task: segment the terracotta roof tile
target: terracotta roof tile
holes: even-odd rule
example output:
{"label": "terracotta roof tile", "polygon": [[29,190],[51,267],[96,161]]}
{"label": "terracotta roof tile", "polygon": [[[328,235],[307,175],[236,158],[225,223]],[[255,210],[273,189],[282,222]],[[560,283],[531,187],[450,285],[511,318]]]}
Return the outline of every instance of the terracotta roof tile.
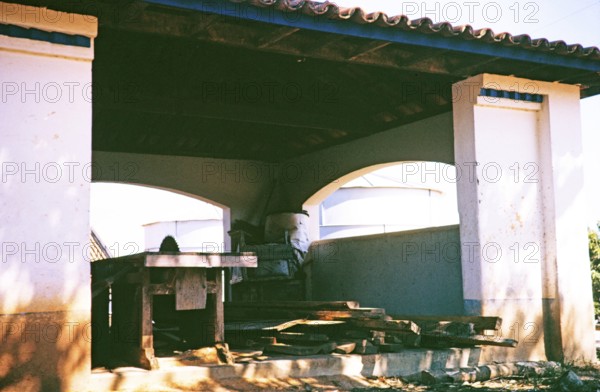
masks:
{"label": "terracotta roof tile", "polygon": [[406,31],[413,31],[425,34],[432,34],[466,40],[478,40],[486,43],[520,47],[527,50],[547,52],[552,52],[558,55],[600,60],[600,50],[596,47],[589,47],[585,48],[579,44],[567,44],[563,41],[554,41],[550,42],[544,38],[533,39],[528,35],[512,35],[506,32],[496,34],[490,28],[476,29],[469,25],[455,26],[447,22],[435,23],[430,18],[422,18],[411,20],[404,15],[390,16],[382,12],[374,12],[368,13],[359,7],[340,7],[330,2],[317,2],[309,0],[229,0],[236,3],[247,3],[261,7],[273,7],[288,12],[302,12],[309,15],[326,17],[333,19],[344,20],[360,24],[371,24],[384,27],[395,28]]}

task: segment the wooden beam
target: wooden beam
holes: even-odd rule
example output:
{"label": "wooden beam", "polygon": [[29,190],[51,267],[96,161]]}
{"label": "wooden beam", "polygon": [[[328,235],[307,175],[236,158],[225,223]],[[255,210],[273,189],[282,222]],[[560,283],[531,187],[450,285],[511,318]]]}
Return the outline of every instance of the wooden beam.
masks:
{"label": "wooden beam", "polygon": [[[339,42],[337,46],[325,46],[321,48],[314,49],[314,39],[292,41],[284,39],[297,32],[295,28],[285,28],[275,25],[268,26],[270,32],[266,29],[264,24],[254,24],[244,20],[200,13],[195,18],[189,14],[179,14],[167,13],[159,8],[152,8],[148,11],[139,13],[135,19],[121,18],[111,18],[101,19],[101,25],[112,29],[142,33],[196,39],[209,42],[216,42],[233,46],[276,53],[335,61],[376,66],[409,71],[422,71],[440,74],[450,74],[444,67],[435,67],[431,66],[424,70],[417,64],[402,65],[389,52],[384,54],[378,50],[389,46],[387,41],[375,41],[374,48],[348,56],[352,51],[350,43]],[[334,39],[338,36],[331,33],[320,33],[323,37],[330,36]]]}
{"label": "wooden beam", "polygon": [[325,342],[329,341],[329,337],[325,334],[311,333],[287,332],[281,332],[276,335],[277,341],[290,342]]}
{"label": "wooden beam", "polygon": [[427,323],[443,321],[450,321],[464,323],[473,323],[475,331],[492,330],[497,330],[501,328],[502,324],[502,319],[499,317],[477,316],[463,316],[449,315],[431,316],[409,315],[390,315],[393,319],[410,320],[418,324],[423,323]]}
{"label": "wooden beam", "polygon": [[463,346],[468,346],[483,345],[505,347],[513,348],[517,346],[518,341],[511,339],[501,339],[491,336],[477,335],[469,336],[469,337],[449,335],[423,333],[421,336],[421,346],[428,347],[449,347],[458,345]]}
{"label": "wooden beam", "polygon": [[391,42],[385,41],[373,41],[365,47],[361,48],[356,54],[351,56],[346,59],[349,61],[357,61],[361,57],[371,54],[392,44]]}
{"label": "wooden beam", "polygon": [[238,105],[223,103],[214,103],[189,99],[183,100],[178,98],[143,96],[133,102],[118,102],[108,99],[95,103],[99,110],[106,111],[106,115],[117,112],[123,113],[132,112],[147,113],[189,117],[232,122],[293,128],[299,130],[313,130],[330,132],[334,130],[342,131],[349,130],[365,130],[371,125],[365,120],[358,119],[354,116],[328,114],[323,111],[319,112],[313,111],[309,114],[301,111],[278,108],[273,109],[263,106]]}
{"label": "wooden beam", "polygon": [[350,320],[350,325],[356,327],[379,331],[402,332],[409,332],[415,334],[419,334],[421,330],[419,326],[415,323],[409,320]]}
{"label": "wooden beam", "polygon": [[190,253],[192,252],[171,254],[154,252],[146,252],[144,266],[149,267],[165,268],[180,267],[213,268],[234,267],[257,268],[257,259],[256,255],[252,253],[233,254],[214,253],[216,254],[202,253]]}
{"label": "wooden beam", "polygon": [[271,301],[249,302],[239,302],[228,302],[224,305],[228,308],[276,308],[299,309],[328,310],[346,310],[359,308],[359,303],[355,301]]}
{"label": "wooden beam", "polygon": [[302,356],[315,355],[321,353],[328,354],[334,351],[338,347],[334,342],[324,343],[325,344],[311,346],[295,345],[291,345],[280,343],[272,344],[266,346],[264,350],[265,352],[282,354],[298,356]]}
{"label": "wooden beam", "polygon": [[264,37],[260,38],[257,43],[257,47],[263,49],[282,40],[299,31],[299,28],[295,28],[284,26],[286,27],[281,27],[275,30],[271,35]]}
{"label": "wooden beam", "polygon": [[320,320],[333,320],[356,319],[382,319],[385,315],[385,309],[381,308],[356,308],[358,309],[338,310],[319,310],[306,312],[310,317]]}

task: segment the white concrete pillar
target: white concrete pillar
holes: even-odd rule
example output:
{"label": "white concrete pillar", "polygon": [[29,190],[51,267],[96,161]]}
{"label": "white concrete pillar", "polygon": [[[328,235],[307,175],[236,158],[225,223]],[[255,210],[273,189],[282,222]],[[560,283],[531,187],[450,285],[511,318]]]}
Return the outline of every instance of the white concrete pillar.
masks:
{"label": "white concrete pillar", "polygon": [[91,63],[93,56],[93,41],[97,31],[97,20],[93,17],[63,13],[47,9],[0,2],[0,176],[0,339],[0,376],[3,388],[28,390],[85,390],[90,372],[90,267],[87,256],[90,231],[89,215],[92,108],[91,99]]}
{"label": "white concrete pillar", "polygon": [[578,87],[495,75],[482,74],[454,85],[454,122],[456,166],[459,171],[458,188],[463,276],[463,289],[466,314],[503,317],[502,337],[518,339],[519,343],[516,349],[486,349],[484,360],[529,359],[563,359],[567,361],[587,361],[595,359],[592,297],[583,196],[582,150]]}

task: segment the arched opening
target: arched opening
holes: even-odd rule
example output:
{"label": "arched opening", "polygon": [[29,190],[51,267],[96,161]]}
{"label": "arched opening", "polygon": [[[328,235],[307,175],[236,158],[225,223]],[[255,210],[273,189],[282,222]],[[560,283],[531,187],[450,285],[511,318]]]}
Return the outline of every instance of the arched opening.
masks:
{"label": "arched opening", "polygon": [[[208,344],[208,332],[198,333],[200,327],[209,322],[217,305],[222,300],[223,286],[223,270],[207,270],[198,268],[148,268],[144,263],[144,272],[121,258],[118,262],[111,258],[110,264],[100,261],[92,262],[92,322],[99,327],[92,334],[92,366],[105,366],[113,361],[138,362],[140,366],[157,367],[157,357],[172,357],[179,351]],[[147,251],[171,254],[180,252],[224,252],[229,243],[226,233],[230,225],[229,208],[207,200],[199,196],[157,187],[119,183],[94,182],[91,186],[91,222],[98,244],[103,242],[109,258],[128,256]],[[123,330],[127,328],[139,331],[146,327],[145,339],[150,342],[152,354],[142,359],[137,356],[131,359],[127,350],[136,351],[140,348],[123,339]],[[137,283],[131,284],[119,271],[134,274]],[[212,284],[210,295],[204,290],[204,298],[199,292],[202,284]],[[188,302],[181,300],[180,292],[195,293]],[[164,291],[147,296],[149,287],[159,287]],[[140,336],[136,338],[140,344],[145,344]],[[134,259],[141,256],[145,260],[146,255],[135,255]]]}
{"label": "arched opening", "polygon": [[352,298],[364,306],[385,308],[392,315],[432,315],[446,313],[462,314],[463,309],[462,274],[456,180],[454,166],[436,162],[409,161],[387,163],[368,167],[349,173],[323,188],[306,201],[304,208],[310,211],[313,238],[309,268],[309,292],[312,300],[340,300]]}
{"label": "arched opening", "polygon": [[392,232],[458,224],[459,220],[457,203],[456,174],[454,166],[438,162],[408,161],[410,162],[394,162],[367,167],[348,174],[322,188],[305,202],[304,207],[311,214],[311,234],[313,239],[330,239]]}
{"label": "arched opening", "polygon": [[180,246],[182,251],[201,251],[209,247],[214,251],[222,251],[229,245],[226,233],[229,228],[229,208],[196,195],[192,195],[174,190],[144,185],[102,182],[94,182],[91,186],[91,197],[90,220],[94,233],[112,257],[124,256],[149,250],[157,251],[165,237],[172,236]]}

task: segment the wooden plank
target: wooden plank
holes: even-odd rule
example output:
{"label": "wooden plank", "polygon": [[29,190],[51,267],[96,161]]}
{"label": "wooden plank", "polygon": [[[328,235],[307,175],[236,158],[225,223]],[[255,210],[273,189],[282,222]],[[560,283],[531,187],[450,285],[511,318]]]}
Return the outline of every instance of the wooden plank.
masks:
{"label": "wooden plank", "polygon": [[253,253],[249,252],[245,253],[226,253],[220,254],[198,253],[171,253],[147,252],[145,258],[145,267],[152,267],[166,268],[175,267],[186,267],[209,268],[234,267],[257,268],[257,256]]}
{"label": "wooden plank", "polygon": [[374,330],[396,332],[407,332],[415,334],[419,334],[421,330],[419,326],[413,322],[409,320],[351,320],[349,321],[352,326]]}
{"label": "wooden plank", "polygon": [[356,319],[366,318],[369,319],[383,319],[385,316],[385,310],[380,308],[362,308],[342,310],[324,310],[302,309],[289,308],[251,307],[246,308],[228,303],[225,306],[228,319],[233,320],[271,319],[287,318],[292,319],[306,319],[333,320]]}
{"label": "wooden plank", "polygon": [[273,326],[271,326],[263,328],[265,330],[270,331],[268,330],[278,331],[282,331],[288,329],[297,325],[303,324],[303,323],[308,320],[304,319],[296,319],[298,320],[293,320],[289,321]]}
{"label": "wooden plank", "polygon": [[410,320],[420,325],[421,323],[430,322],[449,321],[465,323],[473,323],[475,331],[492,330],[497,330],[501,328],[502,320],[500,317],[476,316],[450,316],[446,315],[436,316],[403,315],[402,315],[391,315],[392,319],[405,320]]}
{"label": "wooden plank", "polygon": [[357,354],[366,355],[374,354],[378,353],[378,348],[365,339],[357,339],[359,340],[354,340],[352,341],[356,343],[356,346],[353,352],[353,353]]}
{"label": "wooden plank", "polygon": [[214,343],[215,344],[224,342],[224,333],[225,329],[224,324],[224,312],[222,294],[222,269],[210,270],[211,275],[216,287],[216,292],[208,295],[211,297],[210,306],[206,306],[209,311],[212,324],[212,330],[213,334],[211,337]]}
{"label": "wooden plank", "polygon": [[285,332],[279,332],[276,337],[278,341],[287,342],[317,342],[324,343],[329,341],[329,337],[325,334],[309,333]]}
{"label": "wooden plank", "polygon": [[482,345],[506,347],[515,348],[519,342],[512,339],[498,339],[498,338],[480,335],[475,335],[467,337],[441,334],[435,334],[425,333],[421,335],[421,346],[428,347],[446,347],[454,345],[469,346]]}
{"label": "wooden plank", "polygon": [[300,356],[315,355],[321,353],[327,354],[332,352],[338,347],[334,342],[324,343],[325,344],[311,346],[299,345],[291,345],[280,343],[273,344],[265,346],[264,352],[285,354],[288,355]]}
{"label": "wooden plank", "polygon": [[354,342],[341,342],[337,343],[337,346],[334,352],[341,354],[349,354],[353,352],[356,348],[356,343]]}
{"label": "wooden plank", "polygon": [[237,307],[246,308],[280,308],[301,309],[324,310],[342,310],[355,309],[360,307],[359,303],[355,301],[262,301],[258,302],[227,302],[224,306],[231,308]]}
{"label": "wooden plank", "polygon": [[201,268],[181,268],[177,270],[175,285],[175,296],[176,310],[197,310],[206,308],[207,291],[206,276],[206,270]]}
{"label": "wooden plank", "polygon": [[437,334],[441,333],[456,336],[468,336],[475,335],[475,329],[473,323],[467,323],[452,321],[423,321],[419,322],[415,322],[421,327],[421,333],[435,333]]}
{"label": "wooden plank", "polygon": [[153,298],[148,289],[150,279],[149,276],[149,272],[147,269],[143,271],[143,285],[141,288],[141,295],[140,302],[141,313],[140,315],[141,319],[139,324],[140,330],[139,364],[143,367],[150,370],[157,369],[158,367],[158,363],[154,355],[153,338],[152,312]]}
{"label": "wooden plank", "polygon": [[383,319],[385,316],[385,309],[379,308],[357,308],[359,309],[339,310],[328,310],[308,311],[307,314],[309,317],[314,318],[321,320],[355,319],[361,319],[365,318],[370,319]]}
{"label": "wooden plank", "polygon": [[415,334],[411,331],[412,332],[386,332],[386,343],[399,343],[406,347],[419,347],[421,340],[421,335]]}
{"label": "wooden plank", "polygon": [[273,330],[276,331],[282,331],[297,326],[303,326],[316,327],[338,325],[342,325],[346,323],[345,321],[341,321],[337,320],[336,321],[318,320],[296,319],[298,320],[292,320],[288,322],[272,327],[264,328],[265,331]]}
{"label": "wooden plank", "polygon": [[226,322],[225,325],[225,331],[230,332],[256,331],[267,330],[271,327],[271,330],[276,331],[275,327],[276,328],[289,322],[286,320],[258,320],[256,321],[248,321]]}

